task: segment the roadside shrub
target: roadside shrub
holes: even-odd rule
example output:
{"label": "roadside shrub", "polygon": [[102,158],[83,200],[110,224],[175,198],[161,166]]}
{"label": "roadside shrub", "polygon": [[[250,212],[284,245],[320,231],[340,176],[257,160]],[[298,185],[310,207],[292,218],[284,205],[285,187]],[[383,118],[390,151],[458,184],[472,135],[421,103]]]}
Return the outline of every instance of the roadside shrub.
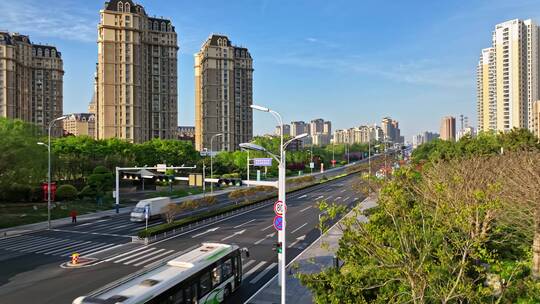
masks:
{"label": "roadside shrub", "polygon": [[32,192],[33,194],[33,189],[30,185],[14,183],[5,189],[1,195],[2,200],[10,203],[25,202],[31,201],[33,197]]}
{"label": "roadside shrub", "polygon": [[86,197],[94,197],[96,194],[95,190],[90,186],[88,185],[84,187],[83,188],[79,193],[79,196],[83,198]]}
{"label": "roadside shrub", "polygon": [[240,174],[238,173],[230,173],[228,174],[224,174],[223,173],[222,178],[240,178]]}
{"label": "roadside shrub", "polygon": [[66,185],[62,185],[57,188],[56,196],[58,200],[71,200],[77,197],[78,191],[74,186],[69,184],[64,184]]}

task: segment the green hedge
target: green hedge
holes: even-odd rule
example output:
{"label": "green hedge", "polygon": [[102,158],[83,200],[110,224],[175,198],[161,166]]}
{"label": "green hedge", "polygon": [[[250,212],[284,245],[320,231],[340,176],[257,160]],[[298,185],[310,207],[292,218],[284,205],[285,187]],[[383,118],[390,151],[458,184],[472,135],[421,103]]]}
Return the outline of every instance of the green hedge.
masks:
{"label": "green hedge", "polygon": [[67,184],[58,187],[56,194],[58,200],[70,200],[76,198],[78,194],[78,191],[73,185]]}

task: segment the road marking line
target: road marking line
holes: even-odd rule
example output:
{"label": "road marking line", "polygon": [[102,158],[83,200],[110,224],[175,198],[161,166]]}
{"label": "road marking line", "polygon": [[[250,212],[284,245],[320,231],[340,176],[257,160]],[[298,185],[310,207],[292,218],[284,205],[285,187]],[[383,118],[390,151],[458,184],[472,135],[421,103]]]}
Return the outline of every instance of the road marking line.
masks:
{"label": "road marking line", "polygon": [[257,219],[253,219],[249,221],[239,225],[233,227],[233,228],[237,228],[241,227],[246,224],[250,223],[256,220]]}
{"label": "road marking line", "polygon": [[149,248],[145,246],[144,246],[137,249],[120,254],[112,257],[106,258],[108,259],[104,260],[108,262],[120,257],[136,252],[145,249]]}
{"label": "road marking line", "polygon": [[345,202],[346,201],[349,199],[350,199],[350,197],[346,197],[343,201]]}
{"label": "road marking line", "polygon": [[244,230],[236,232],[222,239],[221,241],[224,241],[229,239],[235,236],[243,234],[245,232],[245,228]]}
{"label": "road marking line", "polygon": [[131,224],[126,224],[122,222],[119,223],[115,223],[111,225],[105,224],[98,227],[93,227],[88,231],[94,232],[102,230],[114,230],[119,227],[121,228],[127,226]]}
{"label": "road marking line", "polygon": [[360,199],[357,197],[353,199],[356,201],[358,201]]}
{"label": "road marking line", "polygon": [[336,201],[341,199],[343,197],[339,196],[336,198]]}
{"label": "road marking line", "polygon": [[89,250],[85,250],[81,252],[80,251],[80,255],[87,255],[91,253],[102,249],[108,247],[110,247],[116,244],[101,243],[101,244],[105,244],[95,248],[93,248]]}
{"label": "road marking line", "polygon": [[54,246],[58,246],[61,244],[71,242],[71,240],[59,240],[57,241],[51,242],[49,243],[36,246],[31,246],[33,247],[23,249],[19,249],[19,251],[24,252],[33,252],[37,250],[40,250],[47,247]]}
{"label": "road marking line", "polygon": [[305,208],[301,210],[300,209],[300,213],[301,213],[313,207],[311,206],[309,206]]}
{"label": "road marking line", "polygon": [[76,252],[80,254],[83,251],[95,248],[101,245],[103,243],[90,243],[92,244],[88,244],[81,247],[76,246],[73,250],[71,250],[65,254],[60,254],[60,256],[69,256],[74,252]]}
{"label": "road marking line", "polygon": [[343,193],[347,191],[347,189],[344,189],[340,192]]}
{"label": "road marking line", "polygon": [[130,259],[145,253],[155,250],[155,248],[149,248],[145,250],[144,250],[129,256],[123,258],[119,260],[114,261],[114,263],[119,263]]}
{"label": "road marking line", "polygon": [[306,223],[304,223],[304,224],[292,231],[291,233],[295,233],[296,232],[308,224]]}
{"label": "road marking line", "polygon": [[274,226],[272,225],[274,224],[270,225],[267,227],[263,229],[260,230],[263,231],[264,231]]}
{"label": "road marking line", "polygon": [[85,223],[83,224],[77,225],[77,227],[81,227],[89,225],[94,224],[93,222],[87,222],[89,223]]}
{"label": "road marking line", "polygon": [[154,251],[149,253],[149,254],[144,255],[132,260],[125,262],[124,265],[128,265],[143,259],[148,257],[159,253],[165,250],[166,249],[161,249]]}
{"label": "road marking line", "polygon": [[322,195],[318,197],[314,200],[318,200],[325,197]]}
{"label": "road marking line", "polygon": [[168,250],[170,251],[165,252],[151,258],[146,260],[133,265],[134,266],[139,266],[143,264],[147,263],[151,261],[159,258],[166,255],[171,253],[175,251],[173,250]]}
{"label": "road marking line", "polygon": [[[129,231],[132,231],[141,230],[145,228],[146,227],[144,223],[144,221],[141,226],[137,227],[134,228]],[[148,227],[151,227],[156,226],[164,223],[160,222],[159,222],[157,223],[149,224]],[[138,223],[136,224],[140,224],[142,223]]]}
{"label": "road marking line", "polygon": [[288,248],[292,248],[293,247],[301,241],[305,240],[305,235],[302,237],[298,238],[292,243],[288,246]]}
{"label": "road marking line", "polygon": [[246,277],[246,278],[252,274],[260,268],[265,264],[267,263],[264,261],[261,262],[252,268],[246,273],[245,272],[244,277]]}
{"label": "road marking line", "polygon": [[108,236],[120,237],[124,237],[131,238],[131,236],[127,235],[111,234],[105,233],[87,232],[71,230],[55,229],[51,229],[51,231],[62,232],[71,233],[95,235]]}
{"label": "road marking line", "polygon": [[116,248],[126,245],[124,244],[117,244],[119,245],[114,245],[116,246],[106,248],[106,249],[91,253],[91,254],[86,255],[86,256],[90,256],[101,253],[106,251],[111,250],[115,248]]}
{"label": "road marking line", "polygon": [[244,264],[243,263],[242,269],[244,270],[248,268],[249,266],[255,262],[255,260],[249,260],[249,261]]}
{"label": "road marking line", "polygon": [[123,224],[125,225],[117,226],[109,229],[112,230],[117,230],[122,229],[129,226],[133,226],[130,224]]}
{"label": "road marking line", "polygon": [[44,238],[42,239],[34,240],[29,243],[18,244],[13,246],[11,246],[8,248],[5,249],[9,250],[18,250],[24,248],[35,246],[50,242],[51,240],[48,238]]}
{"label": "road marking line", "polygon": [[46,255],[53,254],[57,254],[57,253],[69,250],[71,250],[77,246],[83,245],[84,244],[91,243],[91,241],[88,241],[84,242],[77,242],[77,244],[72,244],[68,246],[65,246],[60,249],[53,250],[45,252],[42,253]]}
{"label": "road marking line", "polygon": [[31,236],[22,236],[18,237],[14,237],[6,240],[2,242],[0,242],[0,247],[6,245],[15,244],[21,242],[19,241],[23,241],[37,239],[37,237]]}
{"label": "road marking line", "polygon": [[[53,252],[57,250],[58,250],[58,248],[63,248],[69,244],[69,246],[70,246],[84,242],[82,241],[81,241],[65,240],[68,241],[61,244],[58,244],[51,247],[57,247],[53,251],[50,250],[54,249],[50,247],[52,246],[47,246],[44,248],[34,252],[35,253],[42,253]],[[58,247],[59,246],[64,246],[62,247]]]}
{"label": "road marking line", "polygon": [[307,196],[307,194],[305,194],[301,196],[300,195],[299,199],[306,198]]}
{"label": "road marking line", "polygon": [[273,263],[270,265],[249,282],[251,284],[255,284],[261,279],[270,271],[277,265],[277,263]]}
{"label": "road marking line", "polygon": [[192,238],[196,238],[200,236],[204,235],[208,233],[217,231],[220,227],[217,227],[209,229],[207,231],[203,232],[202,232],[193,236],[192,237]]}

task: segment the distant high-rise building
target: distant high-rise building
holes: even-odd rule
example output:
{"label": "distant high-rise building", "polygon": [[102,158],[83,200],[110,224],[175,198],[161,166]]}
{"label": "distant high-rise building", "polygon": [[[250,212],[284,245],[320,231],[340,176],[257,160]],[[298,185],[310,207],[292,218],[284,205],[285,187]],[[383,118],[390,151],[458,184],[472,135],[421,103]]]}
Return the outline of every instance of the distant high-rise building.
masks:
{"label": "distant high-rise building", "polygon": [[485,131],[489,130],[506,131],[516,128],[530,128],[532,124],[532,110],[534,102],[539,99],[540,80],[539,75],[540,53],[539,28],[531,19],[525,20],[514,19],[497,25],[492,35],[492,48],[483,49],[477,71],[477,90],[479,130]]}
{"label": "distant high-rise building", "polygon": [[455,141],[456,137],[456,121],[454,117],[450,116],[447,116],[442,118],[441,123],[440,134],[440,138],[443,140],[451,141]]}
{"label": "distant high-rise building", "polygon": [[328,134],[332,134],[332,123],[329,121],[325,121],[323,127],[323,133]]}
{"label": "distant high-rise building", "polygon": [[426,131],[417,135],[413,136],[413,141],[412,139],[413,144],[413,148],[415,148],[422,144],[427,143],[435,139],[439,138],[439,134]]}
{"label": "distant high-rise building", "polygon": [[394,143],[401,143],[403,139],[402,139],[399,127],[399,125],[398,121],[394,120],[389,117],[384,117],[382,120],[381,124],[384,135],[386,139]]}
{"label": "distant high-rise building", "polygon": [[63,120],[62,123],[64,131],[69,135],[80,136],[88,136],[94,138],[95,136],[95,115],[91,113],[74,113],[72,114],[68,114],[66,119]]}
{"label": "distant high-rise building", "polygon": [[540,137],[540,100],[533,102],[532,119],[532,132],[538,137]]}
{"label": "distant high-rise building", "polygon": [[[44,129],[48,128],[49,122],[63,115],[63,61],[60,53],[54,46],[33,44],[27,36],[14,33],[0,32],[0,117],[5,117],[13,119],[20,119],[38,125]],[[57,124],[53,131],[53,135],[57,136],[61,135],[61,125]]]}
{"label": "distant high-rise building", "polygon": [[324,119],[322,119],[318,118],[320,119],[315,119],[311,121],[309,126],[310,130],[309,134],[313,135],[321,133],[323,133],[324,127]]}
{"label": "distant high-rise building", "polygon": [[[285,137],[286,136],[290,136],[291,125],[285,124],[283,126],[284,133],[283,131]],[[280,136],[281,134],[281,126],[276,126],[274,134],[277,136]]]}
{"label": "distant high-rise building", "polygon": [[97,138],[101,139],[112,138],[120,138],[135,142],[143,142],[153,138],[172,139],[176,137],[178,109],[177,82],[178,48],[177,35],[171,20],[149,17],[142,6],[130,0],[112,0],[105,3],[104,9],[100,10],[100,21],[98,27],[97,100],[96,104]]}
{"label": "distant high-rise building", "polygon": [[308,129],[309,129],[308,125],[303,121],[292,121],[290,125],[290,135],[293,137],[306,133],[308,133]]}
{"label": "distant high-rise building", "polygon": [[227,36],[213,34],[209,37],[195,56],[195,106],[196,150],[209,148],[211,136],[220,133],[224,134],[217,142],[215,149],[231,151],[239,149],[239,143],[252,141],[253,133],[253,116],[251,107],[253,100],[253,60],[247,48],[232,45]]}

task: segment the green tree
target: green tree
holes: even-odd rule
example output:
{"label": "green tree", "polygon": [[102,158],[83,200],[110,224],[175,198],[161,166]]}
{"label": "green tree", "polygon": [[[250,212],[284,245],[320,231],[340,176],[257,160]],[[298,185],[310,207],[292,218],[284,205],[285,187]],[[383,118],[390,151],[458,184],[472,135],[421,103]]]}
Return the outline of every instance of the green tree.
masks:
{"label": "green tree", "polygon": [[102,166],[99,166],[95,168],[90,176],[88,176],[87,182],[87,186],[83,189],[81,195],[86,196],[93,196],[96,198],[96,202],[101,203],[103,197],[106,191],[110,191],[113,187],[114,177],[112,173],[106,168]]}

